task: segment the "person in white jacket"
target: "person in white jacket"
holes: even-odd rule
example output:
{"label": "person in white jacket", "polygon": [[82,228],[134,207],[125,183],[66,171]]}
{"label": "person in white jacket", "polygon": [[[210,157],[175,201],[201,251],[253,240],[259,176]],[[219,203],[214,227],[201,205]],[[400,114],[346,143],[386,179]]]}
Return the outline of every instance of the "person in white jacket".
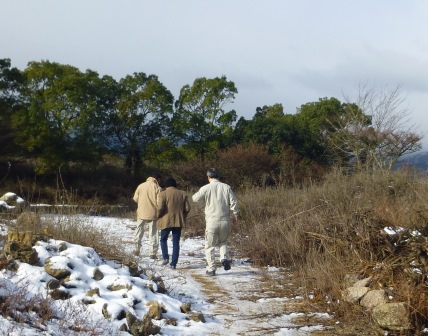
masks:
{"label": "person in white jacket", "polygon": [[231,211],[233,224],[237,223],[238,207],[237,200],[230,186],[219,181],[219,172],[214,168],[210,168],[207,172],[209,184],[205,185],[196,193],[192,197],[193,202],[205,202],[205,218],[206,222],[205,241],[205,252],[207,263],[206,275],[214,276],[216,271],[215,258],[215,247],[219,248],[221,264],[226,271],[231,269],[231,262],[229,258],[227,241],[231,230]]}

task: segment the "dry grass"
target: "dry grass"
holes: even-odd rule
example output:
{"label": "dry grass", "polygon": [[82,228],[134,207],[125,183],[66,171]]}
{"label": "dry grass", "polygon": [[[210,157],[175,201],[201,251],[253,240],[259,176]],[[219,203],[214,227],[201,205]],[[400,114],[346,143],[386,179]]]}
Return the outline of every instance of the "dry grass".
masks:
{"label": "dry grass", "polygon": [[[291,188],[249,189],[239,194],[241,217],[238,226],[233,228],[235,237],[233,241],[236,248],[246,255],[250,256],[256,264],[289,267],[298,272],[303,286],[311,293],[321,293],[333,300],[339,300],[345,274],[355,274],[362,277],[371,276],[378,285],[393,288],[397,298],[409,304],[412,309],[412,317],[416,329],[420,330],[428,320],[428,307],[425,284],[428,274],[428,242],[425,238],[428,234],[428,179],[409,172],[396,172],[382,175],[372,174],[358,174],[351,176],[337,170],[330,173],[323,182],[311,185],[304,188]],[[353,308],[342,305],[333,308],[343,316],[351,316]],[[392,236],[385,234],[384,227],[402,230],[396,235]],[[422,234],[418,237],[411,233],[416,229]],[[414,295],[414,289],[422,291],[423,295]]]}

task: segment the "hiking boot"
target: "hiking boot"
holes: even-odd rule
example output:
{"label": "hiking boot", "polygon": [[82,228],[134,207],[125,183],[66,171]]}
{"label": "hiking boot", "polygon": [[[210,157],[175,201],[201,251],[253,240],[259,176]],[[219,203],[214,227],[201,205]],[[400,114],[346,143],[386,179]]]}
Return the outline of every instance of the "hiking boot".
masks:
{"label": "hiking boot", "polygon": [[225,271],[227,271],[231,269],[231,265],[229,260],[225,259],[224,258],[221,262],[222,266],[223,266]]}
{"label": "hiking boot", "polygon": [[215,275],[215,270],[211,271],[208,271],[207,269],[206,274],[206,275],[211,276],[215,276],[216,274]]}
{"label": "hiking boot", "polygon": [[157,258],[157,256],[155,255],[150,255],[150,257],[149,258],[153,260],[156,260]]}
{"label": "hiking boot", "polygon": [[174,265],[170,265],[171,270],[172,269],[176,269],[176,266]]}
{"label": "hiking boot", "polygon": [[163,259],[162,263],[160,264],[164,266],[168,264],[169,262],[169,258],[165,259]]}
{"label": "hiking boot", "polygon": [[140,250],[139,249],[134,249],[132,252],[135,256],[139,256],[140,252]]}

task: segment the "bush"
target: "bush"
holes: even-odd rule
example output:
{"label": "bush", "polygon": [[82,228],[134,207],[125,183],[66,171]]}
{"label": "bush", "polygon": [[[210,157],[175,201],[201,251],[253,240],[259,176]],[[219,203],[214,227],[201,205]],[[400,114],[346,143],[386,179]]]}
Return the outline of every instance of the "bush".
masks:
{"label": "bush", "polygon": [[260,145],[254,144],[246,146],[242,145],[238,145],[219,152],[217,161],[211,165],[219,169],[222,179],[236,189],[244,187],[260,186],[264,187],[273,184],[275,174],[278,169],[278,159],[268,153],[267,149]]}

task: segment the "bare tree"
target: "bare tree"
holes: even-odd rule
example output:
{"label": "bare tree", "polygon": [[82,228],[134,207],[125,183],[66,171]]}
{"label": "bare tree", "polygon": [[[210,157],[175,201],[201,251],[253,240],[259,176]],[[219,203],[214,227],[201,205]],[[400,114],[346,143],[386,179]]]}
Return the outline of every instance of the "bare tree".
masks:
{"label": "bare tree", "polygon": [[392,89],[386,88],[380,91],[365,85],[360,85],[356,104],[347,99],[347,107],[346,112],[336,124],[336,130],[329,135],[329,143],[339,157],[348,161],[356,170],[369,169],[377,169],[383,171],[390,171],[399,158],[406,154],[412,153],[421,149],[421,140],[423,136],[417,132],[415,124],[411,124],[409,108],[403,106],[405,101],[401,93],[401,87],[397,86]]}

